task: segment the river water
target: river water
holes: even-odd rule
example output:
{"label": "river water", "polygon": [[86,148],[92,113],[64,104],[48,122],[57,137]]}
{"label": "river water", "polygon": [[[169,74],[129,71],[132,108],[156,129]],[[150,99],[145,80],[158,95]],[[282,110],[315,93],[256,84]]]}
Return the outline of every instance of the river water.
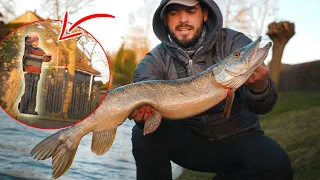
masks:
{"label": "river water", "polygon": [[[56,130],[42,130],[31,128],[20,123],[10,117],[0,108],[0,180],[37,179],[45,180],[48,179],[52,179],[51,174],[51,158],[43,161],[35,161],[29,154],[32,148],[43,139],[58,131]],[[113,144],[109,151],[102,156],[98,156],[91,152],[91,143],[92,133],[89,134],[83,137],[80,143],[72,165],[63,176],[58,179],[63,180],[72,180],[76,179],[87,180],[99,180],[104,179],[109,180],[114,180],[118,179],[125,180],[131,180],[136,179],[135,169],[136,170],[135,162],[132,154],[131,133],[134,122],[132,121],[125,121],[125,123],[118,127],[117,135]],[[172,168],[176,170],[176,165],[172,162]]]}

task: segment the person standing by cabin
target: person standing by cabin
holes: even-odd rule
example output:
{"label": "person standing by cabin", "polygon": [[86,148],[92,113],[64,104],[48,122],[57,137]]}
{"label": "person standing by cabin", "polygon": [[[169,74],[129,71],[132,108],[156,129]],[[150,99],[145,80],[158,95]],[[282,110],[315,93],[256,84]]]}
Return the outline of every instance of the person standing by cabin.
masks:
{"label": "person standing by cabin", "polygon": [[25,47],[22,64],[23,66],[24,75],[25,81],[25,90],[20,102],[18,106],[20,113],[21,113],[37,115],[39,114],[35,111],[36,105],[36,98],[37,94],[38,82],[40,78],[41,69],[43,61],[44,62],[50,62],[51,60],[51,54],[46,54],[39,46],[38,48],[39,42],[39,37],[36,33],[32,33],[26,36],[25,37]]}
{"label": "person standing by cabin", "polygon": [[[275,84],[269,76],[267,67],[263,64],[259,66],[245,84],[236,90],[230,118],[221,118],[224,111],[226,100],[203,113],[187,119],[178,121],[171,121],[163,119],[161,125],[154,133],[144,136],[143,131],[144,121],[148,119],[154,110],[149,106],[142,106],[131,114],[130,119],[134,119],[136,123],[132,131],[132,152],[136,163],[138,180],[171,180],[172,176],[170,160],[183,167],[196,171],[217,173],[213,180],[234,180],[238,179],[255,180],[290,180],[294,177],[290,160],[287,154],[280,145],[269,137],[265,136],[260,126],[259,115],[266,114],[272,110],[278,98],[278,94]],[[161,43],[149,52],[138,65],[134,73],[134,82],[149,80],[173,80],[198,74],[226,57],[236,50],[252,42],[249,38],[242,33],[231,29],[223,28],[222,15],[218,6],[213,0],[162,0],[153,17],[153,30]]]}

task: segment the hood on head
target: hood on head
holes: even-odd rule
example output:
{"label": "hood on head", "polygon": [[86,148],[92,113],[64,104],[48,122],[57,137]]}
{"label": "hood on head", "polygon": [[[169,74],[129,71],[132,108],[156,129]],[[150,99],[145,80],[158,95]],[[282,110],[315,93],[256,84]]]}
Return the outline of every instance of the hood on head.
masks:
{"label": "hood on head", "polygon": [[[207,5],[209,13],[208,14],[208,19],[205,23],[207,30],[208,31],[206,40],[204,43],[206,48],[210,49],[216,41],[216,37],[218,36],[222,29],[223,20],[221,12],[219,8],[216,3],[212,0],[198,0],[201,2]],[[153,21],[153,28],[154,32],[158,39],[164,43],[166,45],[170,47],[174,47],[173,43],[169,40],[168,36],[169,32],[164,22],[164,19],[160,18],[160,14],[163,8],[167,3],[170,0],[162,0],[159,6],[156,10],[154,14]]]}

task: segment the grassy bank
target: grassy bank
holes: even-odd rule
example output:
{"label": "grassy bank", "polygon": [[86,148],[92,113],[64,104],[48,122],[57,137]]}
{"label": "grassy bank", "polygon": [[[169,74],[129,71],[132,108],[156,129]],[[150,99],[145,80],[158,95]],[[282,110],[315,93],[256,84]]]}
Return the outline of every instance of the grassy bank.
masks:
{"label": "grassy bank", "polygon": [[[286,151],[288,153],[291,160],[294,171],[294,179],[297,180],[303,179],[304,180],[316,180],[320,179],[320,92],[287,92],[279,94],[279,99],[273,111],[261,117],[261,123],[266,135],[271,137],[277,141]],[[188,170],[185,170],[178,180],[211,180],[214,174],[210,173],[201,173]]]}

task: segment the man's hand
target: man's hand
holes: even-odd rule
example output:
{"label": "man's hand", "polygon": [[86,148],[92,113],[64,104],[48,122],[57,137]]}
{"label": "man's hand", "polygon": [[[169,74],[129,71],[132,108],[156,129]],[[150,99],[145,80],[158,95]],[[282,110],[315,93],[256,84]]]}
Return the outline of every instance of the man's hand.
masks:
{"label": "man's hand", "polygon": [[129,117],[129,119],[133,119],[138,123],[142,124],[149,118],[153,111],[153,108],[150,106],[143,106],[133,112]]}
{"label": "man's hand", "polygon": [[257,68],[249,78],[246,82],[245,85],[252,91],[256,93],[263,93],[266,89],[268,86],[268,81],[269,71],[266,65],[263,62],[263,64],[257,67]]}
{"label": "man's hand", "polygon": [[52,54],[50,53],[46,53],[43,57],[43,61],[46,62],[50,62],[52,58]]}

